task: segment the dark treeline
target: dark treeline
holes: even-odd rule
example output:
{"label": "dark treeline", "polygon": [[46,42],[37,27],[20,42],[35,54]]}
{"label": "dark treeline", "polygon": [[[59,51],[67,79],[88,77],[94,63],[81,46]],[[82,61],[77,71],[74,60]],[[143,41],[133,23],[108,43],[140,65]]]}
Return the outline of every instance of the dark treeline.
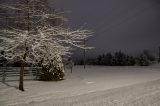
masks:
{"label": "dark treeline", "polygon": [[[90,59],[86,59],[86,62],[85,63],[88,65],[98,65],[115,66],[135,66],[133,65],[147,66],[151,65],[155,60],[155,58],[148,50],[144,50],[142,53],[137,56],[131,56],[124,53],[120,51],[118,52],[112,53],[108,53],[100,55],[99,55],[95,58]],[[9,60],[6,58],[5,57],[5,53],[1,51],[0,54],[0,67],[8,66],[11,67],[9,66],[15,67],[19,67],[21,62],[20,58],[18,58],[18,57],[11,60]],[[83,59],[79,59],[74,61],[75,65],[83,65],[84,63],[84,60]],[[25,63],[25,66],[29,67],[32,66],[33,66],[33,65],[32,61],[31,63],[27,62],[29,63]]]}
{"label": "dark treeline", "polygon": [[[112,53],[108,53],[100,55],[99,55],[95,58],[91,59],[87,59],[86,62],[87,65],[99,65],[114,66],[132,66],[137,65],[144,66],[148,66],[154,62],[155,61],[155,57],[147,50],[144,50],[142,53],[137,56],[131,56],[124,53],[120,51],[118,52]],[[83,65],[84,61],[85,60],[81,59],[76,61],[75,60],[75,64],[79,65]]]}

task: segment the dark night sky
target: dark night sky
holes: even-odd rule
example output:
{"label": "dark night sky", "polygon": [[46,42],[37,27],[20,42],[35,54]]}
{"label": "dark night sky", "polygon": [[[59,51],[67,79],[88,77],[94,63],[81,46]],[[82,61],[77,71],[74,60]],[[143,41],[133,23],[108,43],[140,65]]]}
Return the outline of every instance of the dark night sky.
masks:
{"label": "dark night sky", "polygon": [[135,54],[140,52],[144,49],[149,49],[152,51],[156,52],[158,47],[159,45],[160,47],[160,0],[49,0],[53,3],[50,3],[52,7],[53,7],[61,11],[70,11],[72,12],[66,14],[66,16],[69,20],[69,24],[70,24],[72,28],[78,28],[81,26],[85,25],[86,28],[90,29],[94,32],[94,36],[93,37],[89,39],[88,44],[93,46],[97,48],[88,52],[88,55],[93,55],[106,52],[113,52],[119,50],[126,52],[130,54]]}

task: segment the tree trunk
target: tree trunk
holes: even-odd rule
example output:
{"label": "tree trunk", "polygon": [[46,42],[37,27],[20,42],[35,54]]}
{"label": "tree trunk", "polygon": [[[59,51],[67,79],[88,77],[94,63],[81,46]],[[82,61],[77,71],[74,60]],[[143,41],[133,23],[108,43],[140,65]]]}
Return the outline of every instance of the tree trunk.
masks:
{"label": "tree trunk", "polygon": [[24,87],[23,83],[24,77],[24,61],[22,61],[21,66],[20,72],[19,83],[19,90],[24,91]]}
{"label": "tree trunk", "polygon": [[[24,91],[24,87],[23,83],[24,77],[24,63],[26,59],[27,53],[25,51],[21,65],[20,73],[19,82],[19,90]],[[26,49],[27,51],[27,48]]]}
{"label": "tree trunk", "polygon": [[[19,84],[19,90],[24,91],[24,86],[23,81],[24,83],[23,79],[24,81],[24,63],[25,65],[24,61],[25,62],[28,50],[27,43],[26,45],[27,41],[25,41],[25,52],[23,56],[23,59],[21,65],[20,73]],[[28,16],[27,19],[28,17],[27,25],[27,29],[29,33],[30,27],[30,23],[29,25],[30,20],[29,7],[29,0],[26,0],[28,8]]]}

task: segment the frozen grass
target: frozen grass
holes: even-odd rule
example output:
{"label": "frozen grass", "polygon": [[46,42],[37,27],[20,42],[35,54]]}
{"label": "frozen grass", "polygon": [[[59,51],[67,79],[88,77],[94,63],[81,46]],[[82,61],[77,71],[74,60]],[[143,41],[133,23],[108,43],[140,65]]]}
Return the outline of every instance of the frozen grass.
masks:
{"label": "frozen grass", "polygon": [[50,106],[150,106],[148,105],[159,106],[160,104],[160,68],[159,64],[154,66],[146,67],[116,67],[94,66],[89,66],[84,70],[82,66],[77,66],[73,68],[73,72],[71,75],[70,70],[66,70],[66,75],[65,80],[58,82],[53,82],[31,81],[24,81],[25,92],[22,92],[16,89],[18,82],[14,81],[15,82],[7,82],[7,85],[0,83],[0,106],[45,106],[43,105]]}

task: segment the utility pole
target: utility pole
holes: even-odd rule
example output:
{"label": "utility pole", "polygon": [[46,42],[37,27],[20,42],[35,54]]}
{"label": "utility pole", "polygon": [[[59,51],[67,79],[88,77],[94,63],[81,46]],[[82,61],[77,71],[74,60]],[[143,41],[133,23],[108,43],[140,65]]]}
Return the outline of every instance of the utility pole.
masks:
{"label": "utility pole", "polygon": [[84,39],[84,52],[83,50],[84,54],[83,52],[84,56],[84,70],[86,67],[86,48],[85,50],[86,43],[86,39]]}
{"label": "utility pole", "polygon": [[160,63],[160,46],[159,49],[159,54],[158,63]]}

